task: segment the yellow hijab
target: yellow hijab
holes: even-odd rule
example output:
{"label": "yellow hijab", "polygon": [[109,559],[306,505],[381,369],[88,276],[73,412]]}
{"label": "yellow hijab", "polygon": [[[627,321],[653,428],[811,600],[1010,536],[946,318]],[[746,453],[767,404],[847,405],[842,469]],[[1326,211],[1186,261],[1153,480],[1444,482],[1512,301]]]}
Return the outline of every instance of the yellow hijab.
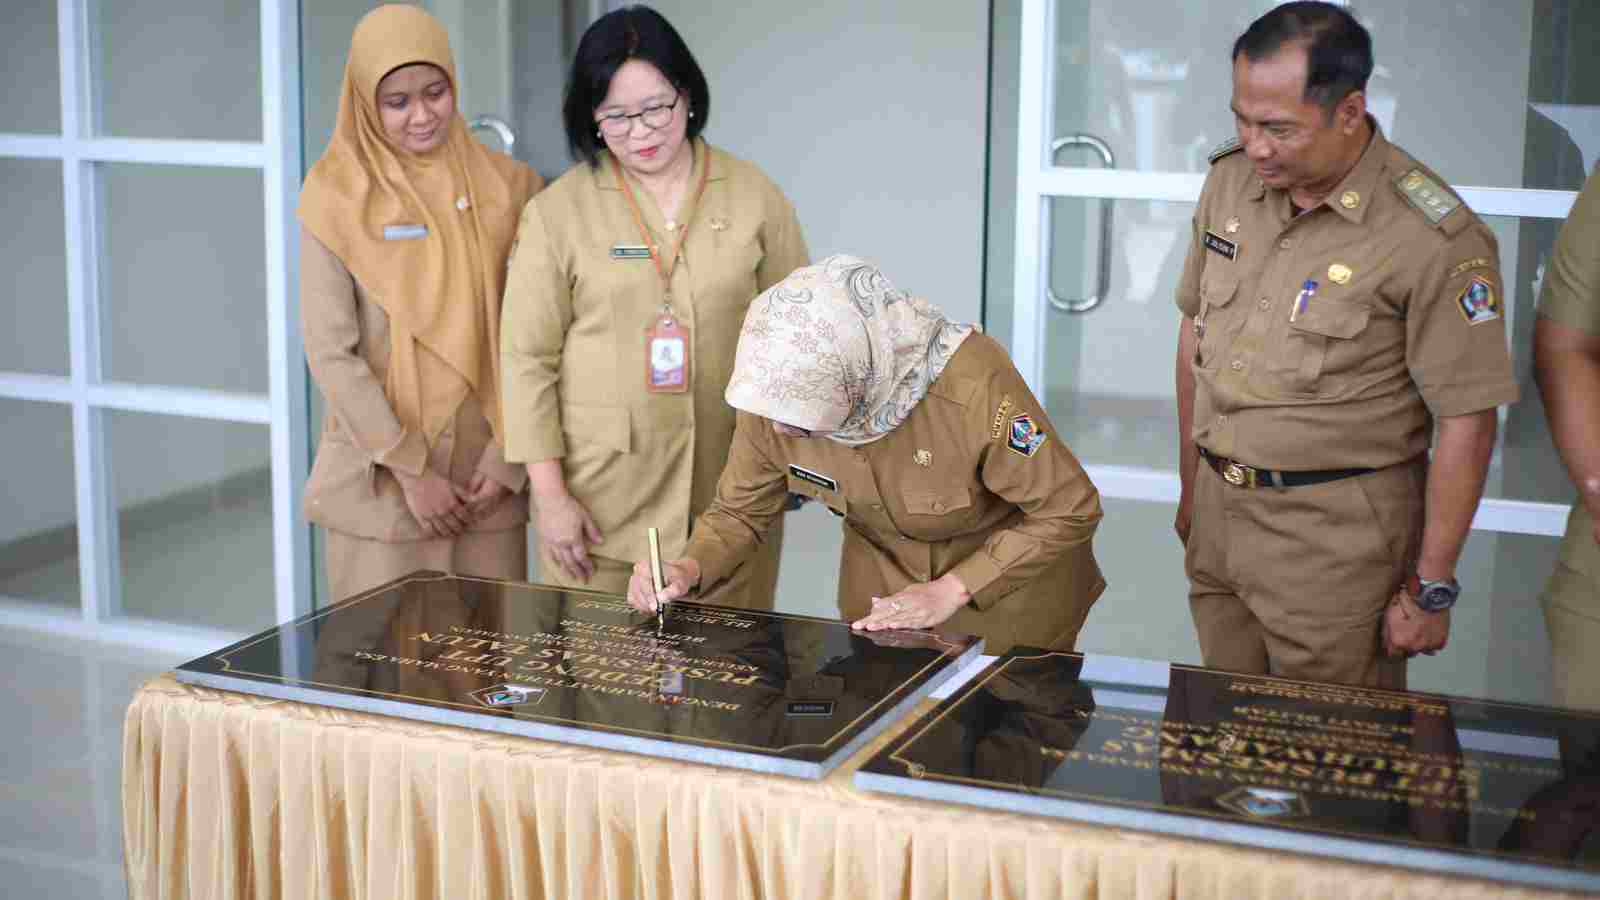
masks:
{"label": "yellow hijab", "polygon": [[[386,74],[409,63],[430,63],[445,72],[454,92],[458,83],[446,29],[419,7],[395,4],[376,8],[359,22],[352,37],[334,132],[327,150],[309,172],[301,193],[299,216],[306,228],[338,257],[391,321],[391,358],[384,390],[401,422],[433,441],[450,423],[469,390],[476,394],[498,440],[502,436],[496,356],[505,265],[523,206],[540,182],[528,167],[473,140],[458,110],[449,125],[447,142],[423,157],[392,145],[384,133],[375,91]],[[427,234],[419,239],[385,239],[385,227],[425,225]],[[457,207],[461,197],[468,199],[465,211]]]}

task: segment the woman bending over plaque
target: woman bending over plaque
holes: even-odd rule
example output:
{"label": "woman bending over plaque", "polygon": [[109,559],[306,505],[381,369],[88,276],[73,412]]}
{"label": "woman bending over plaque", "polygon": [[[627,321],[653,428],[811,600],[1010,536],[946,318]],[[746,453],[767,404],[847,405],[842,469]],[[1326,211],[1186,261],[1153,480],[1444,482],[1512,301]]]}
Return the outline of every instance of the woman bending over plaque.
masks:
{"label": "woman bending over plaque", "polygon": [[[680,37],[662,16],[644,7],[628,7],[600,17],[580,40],[565,93],[564,122],[576,165],[525,207],[508,276],[501,347],[509,459],[528,464],[539,541],[541,582],[625,592],[633,560],[644,554],[646,529],[655,526],[667,554],[681,553],[695,517],[710,504],[734,434],[735,414],[723,401],[743,315],[754,297],[808,260],[796,214],[780,190],[759,169],[700,140],[710,112],[707,79]],[[766,587],[743,595],[770,600],[776,578],[778,541],[755,550],[737,577]]]}
{"label": "woman bending over plaque", "polygon": [[519,211],[541,182],[529,168],[476,142],[455,107],[455,70],[446,30],[415,5],[379,7],[363,18],[354,32],[333,136],[326,152],[310,170],[302,194],[301,314],[308,366],[327,403],[322,434],[305,494],[306,517],[325,528],[329,589],[335,601],[422,568],[515,579],[526,578],[526,475],[502,454],[496,355],[503,274]]}
{"label": "woman bending over plaque", "polygon": [[647,613],[697,587],[714,585],[766,542],[789,491],[810,495],[844,520],[839,602],[841,615],[865,631],[941,627],[982,636],[991,654],[1018,644],[1070,649],[1104,583],[1090,544],[1101,515],[1098,493],[999,344],[970,326],[952,323],[927,301],[895,289],[877,269],[854,257],[836,256],[800,270],[756,299],[745,318],[726,401],[739,411],[734,442],[712,506],[700,517],[683,556],[665,565],[667,588],[657,597],[646,561],[637,564],[629,585],[629,603]]}

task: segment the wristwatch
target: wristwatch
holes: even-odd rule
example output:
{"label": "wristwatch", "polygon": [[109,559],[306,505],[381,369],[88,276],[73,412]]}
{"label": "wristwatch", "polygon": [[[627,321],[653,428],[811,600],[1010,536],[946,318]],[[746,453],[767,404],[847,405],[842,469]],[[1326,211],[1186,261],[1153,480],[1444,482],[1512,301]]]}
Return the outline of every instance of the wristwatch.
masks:
{"label": "wristwatch", "polygon": [[1415,574],[1416,587],[1414,594],[1414,601],[1418,608],[1430,613],[1435,613],[1450,609],[1456,602],[1460,593],[1460,585],[1453,577],[1440,580],[1426,580]]}

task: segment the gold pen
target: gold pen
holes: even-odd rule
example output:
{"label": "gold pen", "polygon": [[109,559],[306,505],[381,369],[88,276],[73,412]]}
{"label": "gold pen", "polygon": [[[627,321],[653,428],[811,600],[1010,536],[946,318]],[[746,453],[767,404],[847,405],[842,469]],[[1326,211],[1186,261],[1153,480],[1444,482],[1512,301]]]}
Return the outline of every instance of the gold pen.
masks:
{"label": "gold pen", "polygon": [[666,586],[660,549],[658,530],[650,526],[647,530],[647,538],[649,547],[653,585],[657,600],[658,619],[657,624],[659,629],[664,620],[667,604],[659,599]]}

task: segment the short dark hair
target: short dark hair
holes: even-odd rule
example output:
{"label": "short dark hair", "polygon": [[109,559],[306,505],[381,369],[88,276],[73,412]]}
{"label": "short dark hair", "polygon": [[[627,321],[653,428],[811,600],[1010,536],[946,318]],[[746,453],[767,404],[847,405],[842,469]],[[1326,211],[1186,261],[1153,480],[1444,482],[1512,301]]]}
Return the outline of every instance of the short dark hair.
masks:
{"label": "short dark hair", "polygon": [[1322,107],[1329,112],[1351,92],[1365,90],[1374,65],[1371,34],[1345,9],[1330,3],[1303,0],[1281,4],[1253,22],[1234,44],[1232,58],[1236,61],[1242,52],[1252,63],[1273,56],[1287,43],[1296,42],[1304,44],[1307,55],[1307,72],[1303,98]]}
{"label": "short dark hair", "polygon": [[569,148],[574,159],[597,166],[603,145],[592,115],[608,93],[614,75],[625,62],[636,59],[653,64],[688,100],[687,109],[681,106],[675,114],[685,116],[690,109],[696,114],[687,123],[687,137],[692,140],[700,135],[710,118],[709,90],[705,75],[680,35],[660,13],[641,5],[619,8],[599,18],[586,30],[577,47],[567,81],[563,107],[563,117]]}

